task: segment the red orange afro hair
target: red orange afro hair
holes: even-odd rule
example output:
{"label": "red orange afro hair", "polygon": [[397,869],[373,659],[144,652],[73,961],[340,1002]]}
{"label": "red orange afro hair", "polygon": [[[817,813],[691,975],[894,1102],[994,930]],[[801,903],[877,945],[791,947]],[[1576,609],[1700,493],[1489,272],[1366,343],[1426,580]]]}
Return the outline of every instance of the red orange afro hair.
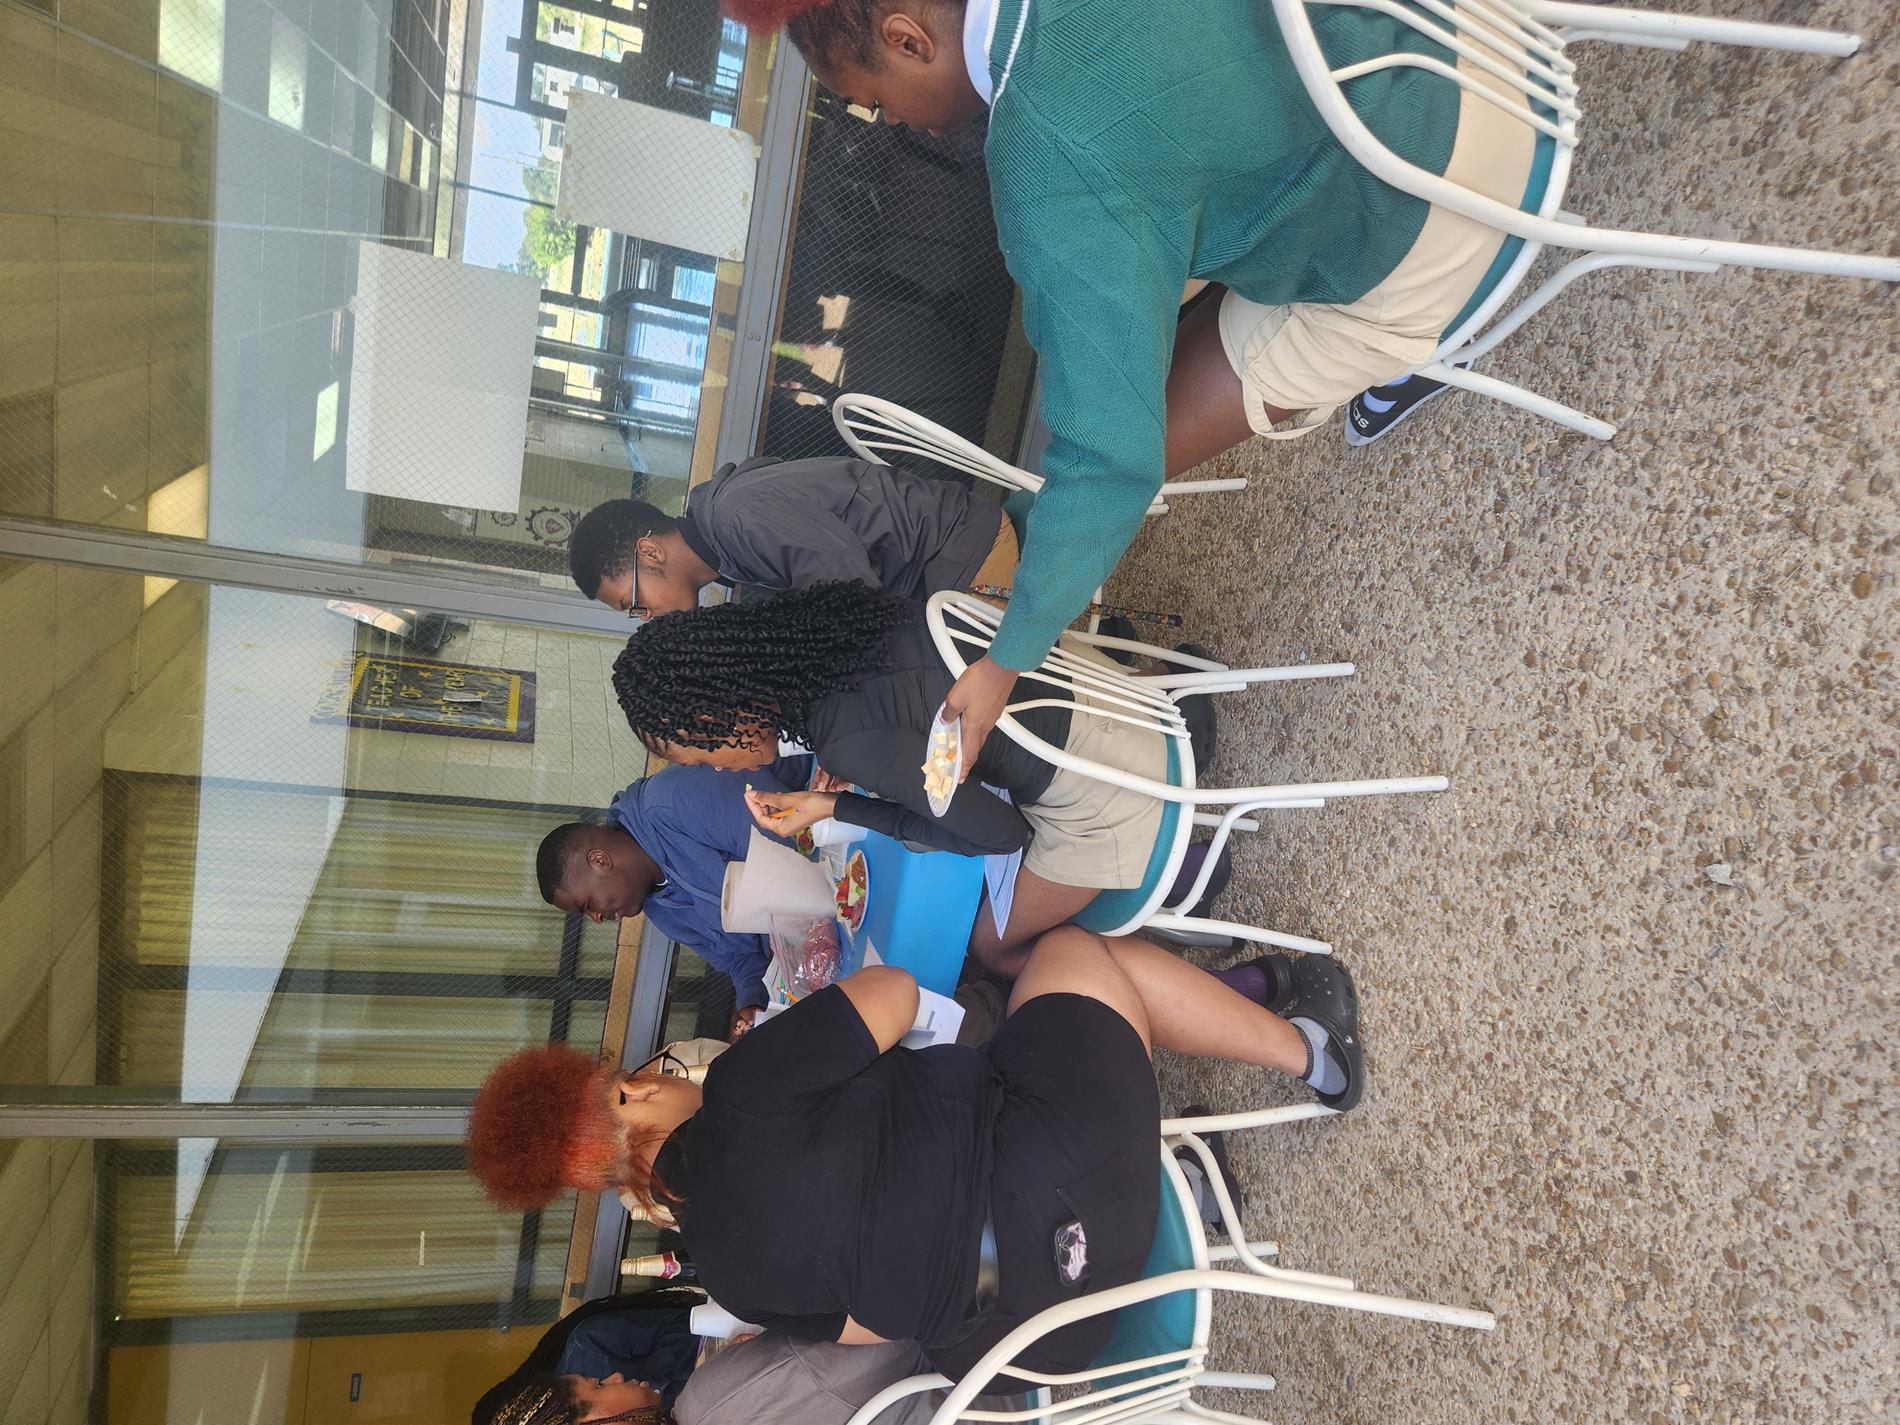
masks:
{"label": "red orange afro hair", "polygon": [[498,1065],[483,1084],[471,1108],[467,1138],[467,1165],[492,1201],[505,1210],[522,1211],[542,1208],[569,1187],[600,1192],[619,1176],[626,1154],[626,1133],[613,1114],[605,1084],[610,1073],[586,1055],[565,1045],[554,1044],[523,1050]]}

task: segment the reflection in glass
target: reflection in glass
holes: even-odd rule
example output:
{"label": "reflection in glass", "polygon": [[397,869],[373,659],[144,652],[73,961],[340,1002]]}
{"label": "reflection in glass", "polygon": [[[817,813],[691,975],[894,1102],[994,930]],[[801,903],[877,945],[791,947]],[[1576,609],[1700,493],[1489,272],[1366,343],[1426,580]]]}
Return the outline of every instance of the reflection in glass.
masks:
{"label": "reflection in glass", "polygon": [[[65,1186],[89,1223],[75,1274],[89,1286],[95,1253],[100,1274],[104,1419],[150,1425],[199,1425],[203,1421],[376,1419],[415,1422],[461,1419],[483,1389],[515,1366],[558,1310],[574,1200],[527,1216],[495,1213],[466,1173],[459,1145],[359,1141],[210,1144],[179,1140],[87,1143]],[[80,1425],[92,1376],[91,1303],[83,1290],[74,1300],[83,1317],[66,1325],[77,1348],[69,1396],[42,1416],[61,1425]]]}
{"label": "reflection in glass", "polygon": [[157,58],[161,67],[214,92],[221,87],[225,41],[225,0],[159,0]]}
{"label": "reflection in glass", "polygon": [[[19,154],[19,174],[45,174],[44,191],[8,176],[22,209],[52,216],[8,229],[9,256],[22,262],[24,293],[61,294],[59,313],[19,312],[23,328],[46,335],[9,356],[9,388],[0,392],[0,513],[144,527],[149,495],[202,468],[209,485],[201,538],[241,548],[339,560],[460,565],[527,586],[564,587],[562,539],[521,539],[539,510],[560,510],[560,527],[595,502],[632,493],[677,508],[702,432],[701,394],[731,350],[713,339],[713,260],[699,253],[651,252],[637,235],[578,225],[558,214],[566,96],[577,88],[730,124],[750,45],[709,0],[637,0],[608,14],[602,3],[386,6],[327,0],[296,6],[213,0],[154,0],[148,59],[109,18],[124,7],[89,7],[58,32],[26,10],[15,23],[74,54],[49,75],[66,86],[56,152]],[[358,342],[363,252],[383,245],[451,264],[531,274],[543,293],[538,324],[509,369],[512,397],[526,405],[493,455],[518,467],[517,498],[490,508],[457,488],[404,493],[413,510],[394,510],[352,453],[350,428],[365,417]],[[425,332],[416,381],[456,385],[457,341]],[[648,356],[654,303],[666,328],[691,328],[692,369]],[[749,81],[756,114],[768,75],[763,54]],[[48,101],[38,90],[21,97],[31,113]]]}
{"label": "reflection in glass", "polygon": [[846,389],[892,400],[1011,460],[1015,456],[1033,357],[1013,312],[1016,293],[998,246],[984,165],[982,126],[931,135],[897,126],[861,123],[835,96],[820,90],[811,109],[798,212],[778,333],[763,447],[785,458],[831,454],[838,448],[829,404]]}

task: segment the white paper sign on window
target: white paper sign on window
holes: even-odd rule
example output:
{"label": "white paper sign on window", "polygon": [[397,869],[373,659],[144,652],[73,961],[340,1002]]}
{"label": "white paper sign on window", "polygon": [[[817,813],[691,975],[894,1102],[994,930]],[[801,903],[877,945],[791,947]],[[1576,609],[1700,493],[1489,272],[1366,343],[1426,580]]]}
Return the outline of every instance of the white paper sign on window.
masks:
{"label": "white paper sign on window", "polygon": [[757,144],[743,131],[631,101],[577,90],[570,95],[557,213],[568,220],[726,260],[743,261],[757,165]]}
{"label": "white paper sign on window", "polygon": [[358,289],[351,303],[355,330],[350,371],[346,447],[346,486],[354,491],[482,510],[518,511],[541,284],[537,277],[476,267],[375,243],[360,247]]}

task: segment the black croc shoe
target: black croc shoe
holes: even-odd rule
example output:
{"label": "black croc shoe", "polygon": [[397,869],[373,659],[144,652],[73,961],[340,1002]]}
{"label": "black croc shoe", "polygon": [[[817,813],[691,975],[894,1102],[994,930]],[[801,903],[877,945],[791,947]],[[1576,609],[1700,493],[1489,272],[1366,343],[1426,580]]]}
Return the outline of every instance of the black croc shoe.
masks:
{"label": "black croc shoe", "polygon": [[[1109,615],[1099,619],[1096,631],[1099,635],[1139,642],[1140,632],[1132,620],[1122,615]],[[1117,648],[1101,648],[1096,651],[1126,666],[1135,666],[1139,658],[1133,651]]]}
{"label": "black croc shoe", "polygon": [[[1196,1134],[1207,1145],[1233,1204],[1236,1221],[1244,1222],[1245,1199],[1234,1172],[1227,1152],[1224,1133],[1215,1131]],[[1213,1111],[1204,1104],[1194,1104],[1182,1110],[1180,1117],[1190,1119],[1211,1116]],[[1209,1224],[1224,1230],[1225,1225],[1213,1204],[1210,1193],[1209,1210],[1202,1215]],[[1200,1158],[1185,1146],[1176,1150],[1177,1157],[1201,1167]]]}
{"label": "black croc shoe", "polygon": [[[1191,694],[1182,697],[1178,704],[1190,734],[1197,781],[1210,775],[1216,764],[1218,753],[1218,717],[1213,695]],[[1212,653],[1201,645],[1190,643],[1177,644],[1176,651],[1214,661]],[[1167,664],[1169,670],[1182,672],[1201,671],[1184,665]]]}
{"label": "black croc shoe", "polygon": [[1342,1112],[1354,1107],[1363,1095],[1366,1077],[1362,1044],[1359,1039],[1357,994],[1350,973],[1328,955],[1304,955],[1292,966],[1293,992],[1277,1013],[1288,1020],[1297,1017],[1313,1020],[1327,1030],[1329,1037],[1325,1052],[1346,1073],[1346,1087],[1334,1094],[1314,1092],[1321,1103]]}

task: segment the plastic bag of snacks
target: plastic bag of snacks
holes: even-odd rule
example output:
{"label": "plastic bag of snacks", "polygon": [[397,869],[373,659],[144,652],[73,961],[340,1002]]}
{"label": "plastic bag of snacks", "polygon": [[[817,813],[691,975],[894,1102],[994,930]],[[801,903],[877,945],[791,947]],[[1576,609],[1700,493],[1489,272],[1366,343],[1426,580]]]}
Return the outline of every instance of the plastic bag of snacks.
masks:
{"label": "plastic bag of snacks", "polygon": [[788,994],[796,1000],[832,984],[840,975],[842,951],[838,925],[834,919],[797,916],[773,916],[770,937],[773,955],[783,977]]}

